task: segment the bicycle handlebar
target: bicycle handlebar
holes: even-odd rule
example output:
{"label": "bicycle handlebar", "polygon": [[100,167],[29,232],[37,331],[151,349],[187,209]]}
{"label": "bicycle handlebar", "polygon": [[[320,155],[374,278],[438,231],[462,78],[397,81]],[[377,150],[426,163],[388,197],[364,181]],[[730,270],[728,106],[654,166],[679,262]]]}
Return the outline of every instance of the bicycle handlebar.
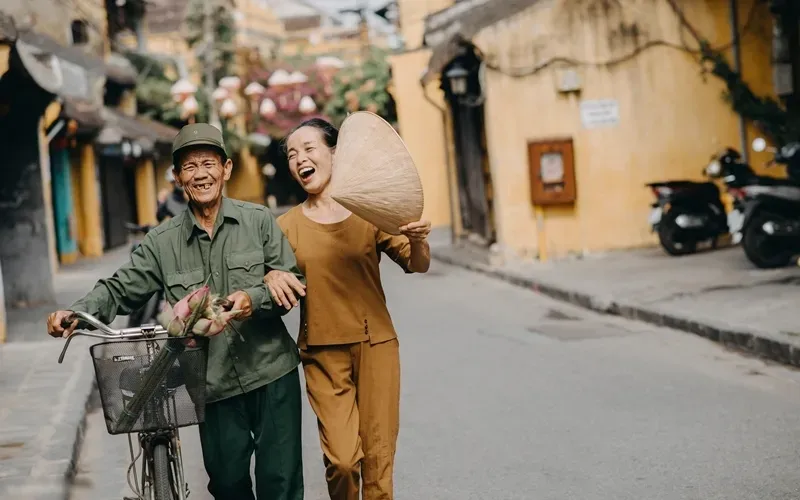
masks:
{"label": "bicycle handlebar", "polygon": [[105,339],[129,339],[151,337],[167,334],[167,330],[159,325],[148,325],[139,327],[119,329],[114,329],[108,326],[98,319],[88,313],[82,312],[74,312],[71,317],[63,321],[61,326],[65,328],[69,327],[76,319],[100,330],[102,333],[83,330],[76,330],[66,339],[64,347],[58,360],[59,365],[62,362],[72,339],[77,336],[84,336]]}

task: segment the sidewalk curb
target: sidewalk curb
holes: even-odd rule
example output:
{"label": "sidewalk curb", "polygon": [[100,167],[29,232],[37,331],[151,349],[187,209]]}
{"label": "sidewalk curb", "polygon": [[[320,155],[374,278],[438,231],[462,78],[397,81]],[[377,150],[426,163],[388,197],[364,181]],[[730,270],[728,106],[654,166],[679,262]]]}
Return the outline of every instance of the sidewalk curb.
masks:
{"label": "sidewalk curb", "polygon": [[82,408],[81,415],[77,423],[74,441],[72,445],[70,461],[64,475],[65,479],[65,485],[64,500],[69,500],[72,481],[77,474],[81,451],[86,435],[87,417],[91,410],[92,398],[93,393],[96,389],[97,385],[96,379],[92,376],[88,391],[85,393],[85,399]]}
{"label": "sidewalk curb", "polygon": [[704,320],[696,320],[649,307],[621,302],[612,298],[573,290],[557,284],[536,278],[519,276],[488,265],[451,255],[447,252],[431,247],[431,257],[441,262],[492,277],[546,296],[600,313],[617,316],[691,333],[721,344],[729,348],[785,365],[800,368],[800,346],[786,340],[777,338],[765,331],[754,331],[719,322]]}

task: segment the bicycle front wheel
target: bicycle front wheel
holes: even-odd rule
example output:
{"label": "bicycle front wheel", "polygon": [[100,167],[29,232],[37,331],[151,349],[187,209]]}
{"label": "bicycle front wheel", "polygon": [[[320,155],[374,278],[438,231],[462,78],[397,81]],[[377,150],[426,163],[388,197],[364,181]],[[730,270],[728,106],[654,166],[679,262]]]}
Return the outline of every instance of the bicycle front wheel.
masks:
{"label": "bicycle front wheel", "polygon": [[154,446],[153,451],[153,471],[154,493],[154,500],[173,500],[173,493],[170,482],[170,471],[167,445],[163,443],[159,443]]}

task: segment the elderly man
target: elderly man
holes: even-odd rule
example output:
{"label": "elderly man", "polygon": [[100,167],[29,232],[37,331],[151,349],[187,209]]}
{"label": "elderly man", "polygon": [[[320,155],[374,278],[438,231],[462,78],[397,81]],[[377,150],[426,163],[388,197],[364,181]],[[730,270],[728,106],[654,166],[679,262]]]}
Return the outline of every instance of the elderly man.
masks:
{"label": "elderly man", "polygon": [[[182,129],[173,143],[173,160],[176,179],[189,195],[189,208],[151,231],[127,263],[110,278],[100,280],[89,294],[72,305],[70,310],[86,312],[108,322],[141,306],[153,292],[162,289],[172,304],[202,284],[209,275],[211,291],[226,296],[242,314],[223,332],[209,341],[206,417],[199,429],[205,466],[210,479],[208,488],[215,499],[301,500],[303,496],[301,433],[301,398],[298,369],[299,357],[296,344],[287,332],[281,317],[288,310],[274,303],[263,282],[264,275],[271,270],[284,270],[301,290],[305,281],[298,268],[290,246],[270,212],[262,206],[223,198],[223,186],[231,176],[232,162],[227,156],[221,132],[208,124],[192,124]],[[69,317],[71,311],[57,311],[48,317],[48,332],[55,337],[69,336],[77,325],[77,321],[64,330],[60,324]],[[256,498],[250,478],[250,463],[255,452]]]}

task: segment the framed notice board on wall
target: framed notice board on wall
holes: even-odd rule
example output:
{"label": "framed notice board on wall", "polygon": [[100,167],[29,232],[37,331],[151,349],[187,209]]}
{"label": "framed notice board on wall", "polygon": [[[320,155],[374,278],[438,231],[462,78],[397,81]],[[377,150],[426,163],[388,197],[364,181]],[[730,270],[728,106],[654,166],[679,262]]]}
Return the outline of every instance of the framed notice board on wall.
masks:
{"label": "framed notice board on wall", "polygon": [[573,142],[571,138],[556,138],[556,139],[533,141],[528,141],[528,159],[529,163],[531,200],[534,205],[550,205],[573,204],[576,199],[576,185],[574,163]]}

